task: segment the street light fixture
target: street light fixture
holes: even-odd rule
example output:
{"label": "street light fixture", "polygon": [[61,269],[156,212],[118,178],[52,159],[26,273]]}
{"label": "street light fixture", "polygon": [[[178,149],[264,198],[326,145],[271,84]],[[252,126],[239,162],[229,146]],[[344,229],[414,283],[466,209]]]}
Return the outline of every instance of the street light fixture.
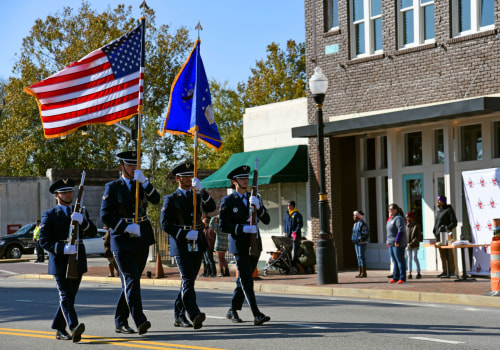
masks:
{"label": "street light fixture", "polygon": [[317,107],[317,138],[320,182],[319,203],[318,201],[319,210],[320,232],[318,236],[316,252],[317,266],[318,284],[338,283],[337,264],[336,252],[333,240],[332,235],[329,231],[328,208],[328,203],[327,194],[325,190],[325,172],[324,149],[324,138],[323,131],[324,127],[322,106],[328,86],[328,79],[323,73],[320,67],[316,66],[315,71],[309,82],[310,90]]}

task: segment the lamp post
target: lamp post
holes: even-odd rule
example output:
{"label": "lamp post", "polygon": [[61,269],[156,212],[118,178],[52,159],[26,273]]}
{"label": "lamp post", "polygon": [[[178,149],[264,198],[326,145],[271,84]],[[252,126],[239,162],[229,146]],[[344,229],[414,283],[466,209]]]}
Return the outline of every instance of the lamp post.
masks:
{"label": "lamp post", "polygon": [[328,86],[328,79],[323,73],[320,67],[316,66],[315,71],[309,82],[310,90],[317,107],[317,137],[320,185],[319,200],[319,210],[320,232],[318,236],[316,249],[318,284],[338,283],[337,264],[336,252],[332,236],[328,229],[329,221],[327,216],[328,208],[328,203],[327,194],[325,190],[325,171],[324,148],[324,138],[323,131],[324,127],[322,106]]}

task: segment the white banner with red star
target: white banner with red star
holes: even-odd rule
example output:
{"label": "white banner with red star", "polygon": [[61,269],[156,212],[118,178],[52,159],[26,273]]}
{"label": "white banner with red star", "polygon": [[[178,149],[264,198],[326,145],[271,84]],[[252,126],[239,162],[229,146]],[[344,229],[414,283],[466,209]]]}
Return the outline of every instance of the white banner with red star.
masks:
{"label": "white banner with red star", "polygon": [[[500,168],[486,169],[462,172],[466,200],[473,241],[472,243],[479,244],[491,243],[495,228],[492,220],[500,218]],[[490,247],[475,247],[473,251],[473,261],[470,273],[481,275],[490,275]]]}

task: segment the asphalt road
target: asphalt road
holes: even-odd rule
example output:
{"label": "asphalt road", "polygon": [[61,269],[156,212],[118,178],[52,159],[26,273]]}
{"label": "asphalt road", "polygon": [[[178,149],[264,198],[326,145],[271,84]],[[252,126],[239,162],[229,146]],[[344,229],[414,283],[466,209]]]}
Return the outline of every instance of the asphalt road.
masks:
{"label": "asphalt road", "polygon": [[64,349],[85,346],[92,349],[116,349],[124,347],[155,349],[355,349],[363,350],[386,349],[499,349],[500,334],[498,330],[499,309],[440,304],[420,304],[341,298],[276,295],[261,294],[257,296],[261,311],[271,316],[272,321],[263,326],[254,326],[249,308],[246,304],[240,314],[245,323],[235,324],[224,318],[232,295],[230,291],[197,290],[200,308],[208,315],[202,330],[173,328],[173,301],[177,293],[173,288],[159,287],[144,287],[142,293],[145,312],[153,326],[146,336],[115,334],[114,329],[114,309],[119,293],[119,284],[84,282],[77,297],[77,311],[81,322],[85,323],[87,329],[80,344],[54,340],[54,333],[50,328],[51,319],[57,307],[58,297],[54,282],[50,280],[28,280],[12,278],[0,275],[0,349]]}

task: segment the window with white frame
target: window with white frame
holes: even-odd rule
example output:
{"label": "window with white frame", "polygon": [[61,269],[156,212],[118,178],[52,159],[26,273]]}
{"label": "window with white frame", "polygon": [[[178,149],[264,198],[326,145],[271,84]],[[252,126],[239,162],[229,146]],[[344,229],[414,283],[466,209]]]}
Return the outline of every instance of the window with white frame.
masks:
{"label": "window with white frame", "polygon": [[399,47],[409,47],[431,42],[434,42],[435,35],[434,32],[434,0],[398,0],[398,8],[399,12],[398,21],[399,43]]}
{"label": "window with white frame", "polygon": [[351,51],[353,57],[361,57],[381,53],[383,48],[382,45],[382,7],[381,0],[350,0],[351,4]]}
{"label": "window with white frame", "polygon": [[327,3],[327,30],[329,31],[333,30],[338,29],[339,25],[338,18],[338,0],[328,0]]}
{"label": "window with white frame", "polygon": [[453,0],[452,5],[453,23],[453,36],[458,36],[467,35],[486,30],[494,29],[494,0]]}

